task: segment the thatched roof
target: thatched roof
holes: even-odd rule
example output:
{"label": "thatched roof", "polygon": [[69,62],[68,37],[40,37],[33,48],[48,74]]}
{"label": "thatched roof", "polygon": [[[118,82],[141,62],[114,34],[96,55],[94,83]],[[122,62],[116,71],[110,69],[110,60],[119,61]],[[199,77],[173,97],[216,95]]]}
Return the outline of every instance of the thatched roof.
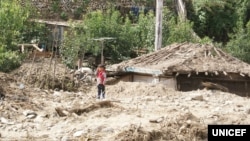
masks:
{"label": "thatched roof", "polygon": [[182,43],[180,44],[173,44],[169,46],[165,47],[158,51],[143,55],[136,58],[113,65],[110,69],[117,72],[124,72],[128,71],[133,72],[133,70],[154,70],[150,72],[153,72],[161,71],[163,74],[176,72],[181,73],[199,72],[210,73],[216,73],[214,74],[223,73],[225,74],[230,73],[237,73],[242,75],[246,75],[250,76],[250,65],[222,51],[221,49],[208,44],[204,45],[200,44],[186,43]]}

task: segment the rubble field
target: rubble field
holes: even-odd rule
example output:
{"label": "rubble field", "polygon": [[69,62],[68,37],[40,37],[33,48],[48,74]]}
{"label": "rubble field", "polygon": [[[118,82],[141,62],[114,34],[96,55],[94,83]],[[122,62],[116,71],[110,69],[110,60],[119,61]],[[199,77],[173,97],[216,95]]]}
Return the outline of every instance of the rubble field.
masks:
{"label": "rubble field", "polygon": [[187,92],[181,92],[171,89],[167,89],[163,84],[153,84],[138,82],[120,82],[116,84],[106,86],[106,100],[97,100],[96,97],[97,90],[95,84],[89,84],[75,80],[67,68],[58,62],[45,63],[43,61],[24,63],[20,68],[10,73],[0,73],[0,92],[1,96],[0,103],[0,140],[6,141],[7,140],[32,140],[77,141],[158,141],[184,141],[207,141],[207,124],[250,124],[250,99],[233,94],[214,90],[199,90]]}

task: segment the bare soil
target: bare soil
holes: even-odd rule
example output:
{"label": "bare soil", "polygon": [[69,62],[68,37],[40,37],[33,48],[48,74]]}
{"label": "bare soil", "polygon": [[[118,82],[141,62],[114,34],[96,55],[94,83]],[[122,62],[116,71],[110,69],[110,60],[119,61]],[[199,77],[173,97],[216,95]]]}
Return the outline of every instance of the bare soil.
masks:
{"label": "bare soil", "polygon": [[18,69],[8,74],[4,73],[0,73],[0,93],[4,94],[5,98],[0,101],[0,140],[6,141],[7,140],[42,140],[69,141],[73,140],[86,141],[126,141],[151,141],[156,140],[176,141],[180,140],[191,141],[203,141],[207,140],[207,124],[250,124],[250,99],[246,97],[241,97],[234,94],[212,90],[201,90],[186,92],[181,92],[166,88],[161,84],[154,84],[134,82],[120,82],[114,85],[106,85],[106,100],[96,100],[96,86],[75,80],[68,69],[60,63],[53,60],[50,67],[50,60],[42,61],[38,62],[28,62],[24,64]]}

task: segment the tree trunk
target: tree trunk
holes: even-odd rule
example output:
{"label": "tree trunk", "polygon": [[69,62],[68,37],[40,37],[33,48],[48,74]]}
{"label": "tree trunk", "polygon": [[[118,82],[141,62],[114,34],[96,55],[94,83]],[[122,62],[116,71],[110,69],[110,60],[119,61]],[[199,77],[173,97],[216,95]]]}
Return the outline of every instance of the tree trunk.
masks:
{"label": "tree trunk", "polygon": [[156,19],[155,34],[155,51],[159,50],[161,48],[162,42],[162,15],[163,11],[162,13],[163,9],[163,0],[157,0],[156,7]]}

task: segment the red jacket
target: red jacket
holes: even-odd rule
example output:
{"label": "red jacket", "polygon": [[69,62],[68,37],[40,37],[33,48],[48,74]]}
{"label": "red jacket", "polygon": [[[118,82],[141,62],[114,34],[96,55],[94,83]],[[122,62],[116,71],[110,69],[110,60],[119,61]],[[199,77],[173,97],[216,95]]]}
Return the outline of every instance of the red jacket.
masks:
{"label": "red jacket", "polygon": [[104,86],[106,79],[106,72],[104,71],[98,71],[97,74],[97,83],[99,84],[103,84]]}

